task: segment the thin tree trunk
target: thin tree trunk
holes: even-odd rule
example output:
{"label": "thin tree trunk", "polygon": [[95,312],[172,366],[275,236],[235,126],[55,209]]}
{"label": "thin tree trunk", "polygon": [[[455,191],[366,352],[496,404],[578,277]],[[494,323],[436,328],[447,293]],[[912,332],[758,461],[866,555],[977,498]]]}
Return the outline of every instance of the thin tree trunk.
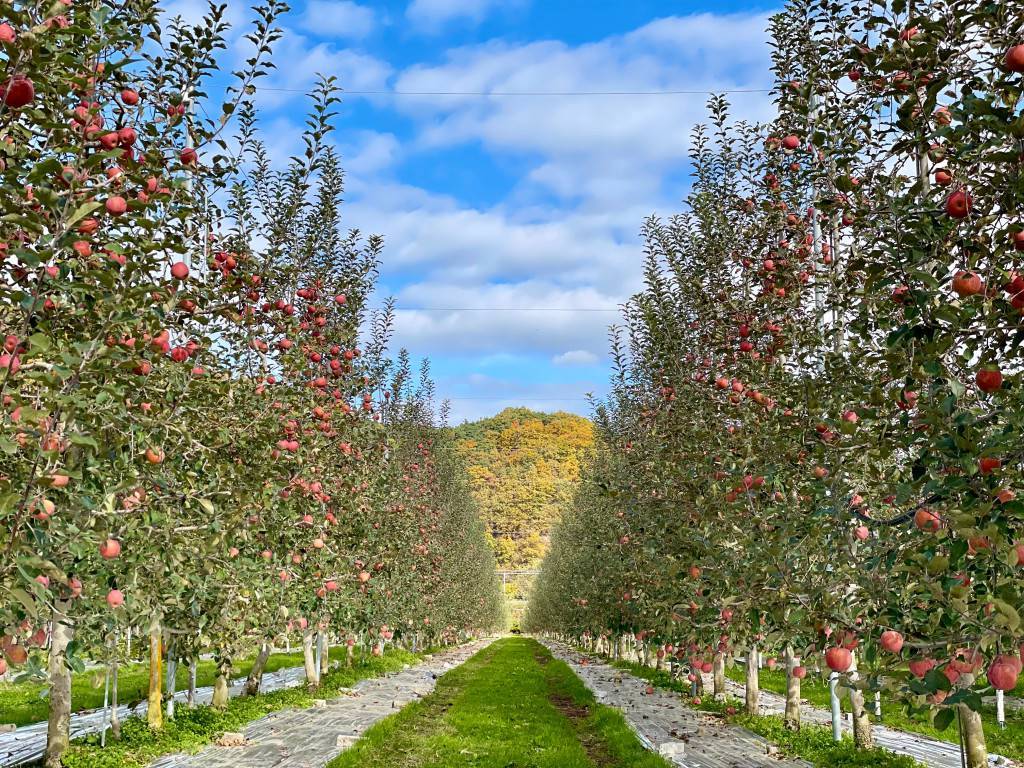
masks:
{"label": "thin tree trunk", "polygon": [[314,630],[308,629],[303,632],[302,643],[304,669],[307,681],[307,686],[311,689],[316,689],[320,683],[316,673],[316,668],[313,650],[313,640]]}
{"label": "thin tree trunk", "polygon": [[243,696],[254,696],[259,693],[263,675],[266,664],[271,652],[271,646],[269,642],[264,641],[256,658],[248,676],[243,692]]}
{"label": "thin tree trunk", "polygon": [[68,746],[70,737],[71,693],[71,674],[67,662],[66,650],[73,637],[73,627],[65,612],[68,606],[66,601],[57,601],[54,606],[51,616],[51,634],[48,664],[49,698],[49,717],[45,755],[45,768],[60,768],[62,755]]}
{"label": "thin tree trunk", "polygon": [[756,644],[752,644],[747,654],[746,667],[745,708],[747,713],[753,715],[759,715],[759,652]]}
{"label": "thin tree trunk", "polygon": [[354,643],[350,643],[346,642],[346,667],[351,668],[353,665],[354,647]]}
{"label": "thin tree trunk", "polygon": [[121,727],[118,710],[118,673],[119,669],[118,650],[116,640],[115,643],[114,655],[111,665],[111,700],[110,723],[112,737],[116,740],[120,740],[121,734]]}
{"label": "thin tree trunk", "polygon": [[966,768],[986,768],[988,761],[988,757],[981,715],[964,704],[959,704],[960,723],[963,736],[966,761]]}
{"label": "thin tree trunk", "polygon": [[724,697],[726,693],[725,680],[725,658],[723,652],[719,652],[714,655],[712,672],[713,676],[713,693],[716,698]]}
{"label": "thin tree trunk", "polygon": [[[851,713],[855,745],[860,749],[869,749],[874,746],[871,721],[865,706],[863,691],[855,687],[850,692]],[[856,682],[858,677],[856,669],[856,658],[854,654],[854,664],[850,674],[851,681]]]}
{"label": "thin tree trunk", "polygon": [[211,705],[214,709],[223,710],[227,708],[229,700],[229,682],[232,666],[231,659],[226,654],[218,653],[216,657],[217,668]]}
{"label": "thin tree trunk", "polygon": [[163,682],[162,671],[162,658],[161,654],[162,636],[161,630],[158,624],[151,627],[149,640],[150,666],[147,719],[150,729],[159,730],[163,728],[162,687]]}
{"label": "thin tree trunk", "polygon": [[800,706],[801,690],[800,679],[793,674],[793,670],[799,665],[799,660],[795,657],[792,646],[787,644],[785,651],[785,659],[787,675],[786,698],[784,716],[784,725],[788,730],[799,731],[801,726],[801,710]]}
{"label": "thin tree trunk", "polygon": [[189,670],[187,699],[187,705],[190,709],[196,706],[197,682],[197,671],[198,661],[196,657],[189,658]]}
{"label": "thin tree trunk", "polygon": [[175,704],[177,661],[174,655],[174,642],[173,640],[168,643],[167,653],[166,682],[166,718],[173,720],[175,715]]}
{"label": "thin tree trunk", "polygon": [[321,668],[319,672],[320,679],[330,671],[330,640],[328,631],[325,630],[320,633],[321,653]]}

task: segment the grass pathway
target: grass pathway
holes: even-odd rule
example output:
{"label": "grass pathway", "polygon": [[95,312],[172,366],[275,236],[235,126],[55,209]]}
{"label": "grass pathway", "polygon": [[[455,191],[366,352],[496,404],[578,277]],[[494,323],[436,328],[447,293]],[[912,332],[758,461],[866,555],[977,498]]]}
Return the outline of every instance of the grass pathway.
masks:
{"label": "grass pathway", "polygon": [[360,741],[329,764],[329,768],[667,768],[669,764],[643,747],[618,710],[598,704],[588,689],[564,662],[554,660],[548,650],[530,638],[508,638],[498,641],[440,679],[433,694],[372,727]]}

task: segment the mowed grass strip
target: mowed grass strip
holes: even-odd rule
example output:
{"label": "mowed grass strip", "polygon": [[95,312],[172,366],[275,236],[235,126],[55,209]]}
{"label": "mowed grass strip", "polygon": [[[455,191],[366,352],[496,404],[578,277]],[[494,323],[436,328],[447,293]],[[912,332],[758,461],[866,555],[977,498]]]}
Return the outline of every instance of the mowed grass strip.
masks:
{"label": "mowed grass strip", "polygon": [[496,642],[440,678],[434,693],[373,726],[356,744],[329,764],[328,768],[580,768],[670,768],[662,758],[645,750],[617,710],[599,704],[567,665],[554,659],[545,647],[530,638],[508,638]]}

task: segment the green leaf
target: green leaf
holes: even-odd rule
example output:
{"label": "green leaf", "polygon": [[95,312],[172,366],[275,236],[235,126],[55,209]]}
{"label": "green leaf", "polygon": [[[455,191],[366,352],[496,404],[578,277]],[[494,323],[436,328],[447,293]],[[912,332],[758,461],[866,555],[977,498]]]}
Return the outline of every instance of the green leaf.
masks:
{"label": "green leaf", "polygon": [[77,208],[66,222],[66,227],[69,229],[79,221],[100,208],[103,203],[94,200],[83,204]]}
{"label": "green leaf", "polygon": [[41,352],[47,352],[51,347],[51,343],[49,339],[45,334],[39,333],[35,333],[29,337],[30,347]]}
{"label": "green leaf", "polygon": [[88,446],[99,450],[99,444],[93,437],[76,433],[69,436],[69,441],[74,444]]}
{"label": "green leaf", "polygon": [[936,729],[942,731],[947,729],[952,723],[955,717],[955,713],[953,709],[947,708],[939,711],[934,717],[933,724]]}

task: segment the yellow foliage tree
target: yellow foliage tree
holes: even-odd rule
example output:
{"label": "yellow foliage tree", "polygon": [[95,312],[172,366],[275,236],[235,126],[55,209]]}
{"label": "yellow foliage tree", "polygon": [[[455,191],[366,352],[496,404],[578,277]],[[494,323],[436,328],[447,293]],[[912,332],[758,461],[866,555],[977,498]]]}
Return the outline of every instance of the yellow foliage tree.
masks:
{"label": "yellow foliage tree", "polygon": [[567,413],[544,414],[522,408],[509,408],[493,417],[457,426],[458,449],[467,465],[472,489],[493,544],[499,567],[509,569],[536,567],[547,550],[550,530],[570,503],[578,483],[582,459],[594,443],[594,426],[587,418]]}

